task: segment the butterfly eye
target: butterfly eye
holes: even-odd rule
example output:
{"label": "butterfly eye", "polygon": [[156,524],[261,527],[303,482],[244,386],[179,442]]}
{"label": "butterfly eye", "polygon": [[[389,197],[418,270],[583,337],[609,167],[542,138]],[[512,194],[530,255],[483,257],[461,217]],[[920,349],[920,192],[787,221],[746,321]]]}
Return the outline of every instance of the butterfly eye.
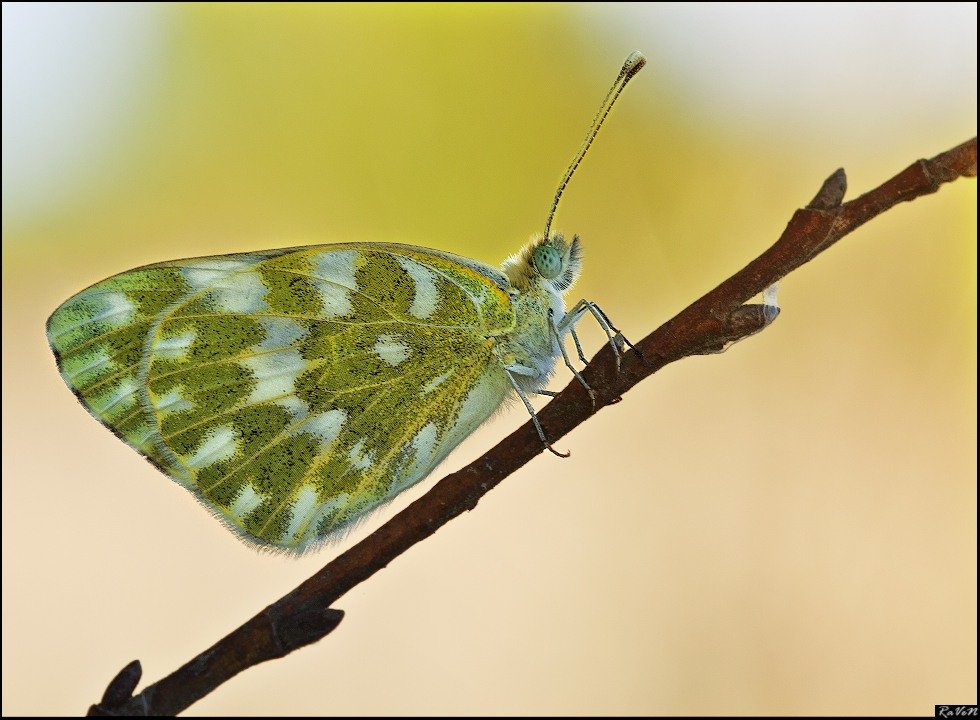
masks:
{"label": "butterfly eye", "polygon": [[553,247],[547,246],[540,246],[534,250],[533,258],[535,267],[544,278],[550,280],[555,278],[562,272],[562,260],[561,253]]}

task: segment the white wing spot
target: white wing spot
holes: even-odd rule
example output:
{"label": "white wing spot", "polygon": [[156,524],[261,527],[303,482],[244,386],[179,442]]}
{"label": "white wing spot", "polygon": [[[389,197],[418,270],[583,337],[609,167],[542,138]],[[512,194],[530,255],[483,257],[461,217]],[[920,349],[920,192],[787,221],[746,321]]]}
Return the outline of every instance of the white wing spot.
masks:
{"label": "white wing spot", "polygon": [[428,423],[414,436],[410,443],[419,455],[431,456],[438,434],[438,427],[433,423]]}
{"label": "white wing spot", "polygon": [[310,485],[304,485],[300,489],[291,507],[291,517],[290,522],[282,537],[282,543],[291,544],[301,529],[308,523],[317,507],[318,494],[315,488]]}
{"label": "white wing spot", "polygon": [[100,396],[92,399],[91,404],[92,410],[98,415],[103,416],[116,406],[121,404],[123,409],[129,406],[135,399],[137,391],[137,386],[132,378],[126,378],[119,383],[115,388]]}
{"label": "white wing spot", "polygon": [[104,349],[100,349],[86,361],[82,358],[72,357],[64,361],[63,366],[63,376],[68,384],[72,385],[71,381],[83,374],[93,370],[97,370],[110,365],[112,360]]}
{"label": "white wing spot", "polygon": [[152,399],[153,408],[164,416],[176,412],[193,409],[194,405],[191,401],[183,397],[183,387],[179,386],[173,388],[163,395]]}
{"label": "white wing spot", "polygon": [[465,438],[500,407],[503,401],[510,391],[510,386],[496,379],[490,373],[486,373],[480,377],[469,391],[460,406],[454,424],[445,432],[444,446],[453,447]]}
{"label": "white wing spot", "polygon": [[393,367],[397,366],[409,358],[411,354],[409,347],[405,344],[396,336],[385,334],[379,337],[374,347],[374,351],[384,362]]}
{"label": "white wing spot", "polygon": [[179,359],[186,358],[196,337],[196,330],[190,329],[183,333],[173,337],[161,339],[153,347],[152,352],[160,358],[175,359]]}
{"label": "white wing spot", "polygon": [[268,308],[264,298],[268,290],[260,275],[252,269],[256,263],[256,259],[211,259],[183,268],[183,277],[195,291],[207,291],[214,303],[217,310],[230,313],[243,314],[255,313]]}
{"label": "white wing spot", "polygon": [[453,372],[452,370],[448,370],[437,377],[427,382],[422,388],[422,395],[427,394],[437,388],[449,378]]}
{"label": "white wing spot", "polygon": [[[104,321],[113,326],[123,326],[132,320],[136,307],[123,292],[110,292],[100,296],[102,304],[101,310],[76,322],[64,325],[54,324],[51,328],[50,336],[52,340],[85,326]],[[68,301],[73,305],[90,300],[95,293],[88,293],[84,291]]]}
{"label": "white wing spot", "polygon": [[342,317],[353,313],[351,291],[357,290],[356,269],[355,264],[358,258],[358,252],[351,250],[339,250],[320,253],[315,259],[314,278],[311,282],[316,286],[320,294],[325,315],[329,317]]}
{"label": "white wing spot", "polygon": [[413,280],[415,288],[415,296],[408,311],[415,317],[421,319],[429,318],[435,311],[438,305],[439,297],[434,273],[419,263],[407,258],[396,256],[396,260]]}
{"label": "white wing spot", "polygon": [[259,403],[294,393],[297,376],[309,366],[297,349],[290,348],[277,352],[263,351],[259,354],[242,359],[240,364],[250,371],[256,382],[248,399],[248,403]]}
{"label": "white wing spot", "polygon": [[247,255],[244,259],[224,258],[211,258],[191,263],[181,269],[184,278],[193,289],[198,290],[205,289],[220,282],[224,278],[239,271],[250,270],[258,260]]}
{"label": "white wing spot", "polygon": [[341,493],[328,501],[318,505],[310,516],[302,535],[292,543],[292,546],[297,548],[302,547],[317,539],[316,534],[317,528],[323,518],[348,504],[351,496],[347,493]]}
{"label": "white wing spot", "polygon": [[374,451],[364,453],[364,447],[365,443],[362,438],[357,444],[352,447],[348,453],[348,457],[353,468],[362,471],[371,467],[374,461]]}
{"label": "white wing spot", "polygon": [[458,417],[462,420],[469,420],[473,418],[484,418],[490,414],[500,405],[504,395],[497,390],[496,383],[492,383],[491,377],[486,374],[479,378],[470,390],[460,407]]}
{"label": "white wing spot", "polygon": [[275,404],[284,408],[288,411],[294,420],[300,420],[308,414],[310,409],[307,403],[294,395],[290,395],[279,398],[274,401]]}
{"label": "white wing spot", "polygon": [[412,485],[426,475],[430,469],[437,450],[438,428],[434,423],[429,423],[423,427],[419,431],[410,441],[409,446],[415,452],[410,464],[400,472],[396,473],[388,493],[389,497]]}
{"label": "white wing spot", "polygon": [[305,421],[300,430],[315,435],[325,450],[337,438],[347,418],[347,411],[340,409],[333,409],[314,416]]}
{"label": "white wing spot", "polygon": [[221,426],[209,432],[204,441],[185,462],[188,467],[197,470],[231,458],[235,455],[238,449],[236,434],[232,426]]}
{"label": "white wing spot", "polygon": [[114,292],[104,296],[104,306],[102,312],[92,317],[90,321],[93,322],[105,320],[109,321],[114,326],[124,325],[130,322],[133,316],[135,309],[134,303],[122,292]]}
{"label": "white wing spot", "polygon": [[222,285],[213,289],[212,294],[217,308],[229,313],[244,314],[252,314],[269,308],[264,299],[268,289],[259,274],[251,271],[229,276]]}
{"label": "white wing spot", "polygon": [[242,522],[253,512],[266,501],[266,497],[256,491],[251,482],[245,484],[236,496],[232,504],[229,509],[230,514]]}
{"label": "white wing spot", "polygon": [[260,316],[258,319],[264,330],[265,334],[264,338],[258,347],[265,350],[283,348],[294,344],[306,334],[306,328],[298,322],[290,318],[274,316]]}

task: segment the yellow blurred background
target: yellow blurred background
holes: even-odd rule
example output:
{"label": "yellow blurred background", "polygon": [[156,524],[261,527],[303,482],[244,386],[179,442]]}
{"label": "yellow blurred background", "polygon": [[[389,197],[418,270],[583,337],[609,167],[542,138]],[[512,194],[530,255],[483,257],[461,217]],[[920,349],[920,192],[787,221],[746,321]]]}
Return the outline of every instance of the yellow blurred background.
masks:
{"label": "yellow blurred background", "polygon": [[[555,186],[627,53],[640,48],[650,61],[625,94],[566,194],[555,227],[583,236],[585,275],[570,297],[595,299],[633,338],[643,336],[765,249],[834,169],[846,167],[853,198],[908,165],[976,134],[976,5],[701,6],[697,5],[5,5],[3,11],[3,714],[77,714],[87,709],[122,665],[139,657],[147,683],[167,674],[295,585],[432,485],[527,419],[517,406],[477,432],[430,478],[337,545],[297,560],[253,552],[238,542],[182,491],[91,419],[60,380],[44,337],[44,319],[66,297],[111,274],[154,261],[303,244],[363,240],[410,242],[497,263],[541,229]],[[243,674],[191,708],[188,714],[931,714],[933,703],[976,703],[976,184],[963,180],[876,219],[782,283],[782,314],[772,327],[724,353],[671,365],[559,443],[571,459],[542,455],[467,513],[336,603],[348,617],[326,641]],[[585,332],[590,355],[602,340],[591,328]]]}

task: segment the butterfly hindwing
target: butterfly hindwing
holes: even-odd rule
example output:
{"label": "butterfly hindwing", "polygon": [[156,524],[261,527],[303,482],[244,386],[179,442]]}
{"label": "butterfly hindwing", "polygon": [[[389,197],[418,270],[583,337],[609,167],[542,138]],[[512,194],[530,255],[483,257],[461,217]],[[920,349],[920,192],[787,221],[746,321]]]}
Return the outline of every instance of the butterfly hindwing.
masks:
{"label": "butterfly hindwing", "polygon": [[248,540],[297,551],[349,525],[424,476],[456,445],[498,407],[510,388],[491,339],[513,329],[514,317],[503,276],[492,268],[442,252],[385,244],[350,244],[193,259],[149,266],[111,277],[68,300],[49,319],[49,337],[65,379],[91,413],[173,478],[193,491],[207,507]]}

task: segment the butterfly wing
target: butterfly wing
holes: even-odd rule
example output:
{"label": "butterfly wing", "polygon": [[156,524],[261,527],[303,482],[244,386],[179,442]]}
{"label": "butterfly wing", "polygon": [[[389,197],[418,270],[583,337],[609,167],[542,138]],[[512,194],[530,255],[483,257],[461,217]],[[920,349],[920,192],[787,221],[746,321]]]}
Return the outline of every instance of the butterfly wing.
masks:
{"label": "butterfly wing", "polygon": [[47,333],[65,381],[93,415],[180,484],[243,537],[256,543],[298,551],[343,529],[422,478],[501,404],[510,386],[494,350],[495,339],[514,327],[506,277],[492,268],[446,253],[390,244],[349,244],[193,259],[147,266],[109,278],[68,299],[50,318]]}

